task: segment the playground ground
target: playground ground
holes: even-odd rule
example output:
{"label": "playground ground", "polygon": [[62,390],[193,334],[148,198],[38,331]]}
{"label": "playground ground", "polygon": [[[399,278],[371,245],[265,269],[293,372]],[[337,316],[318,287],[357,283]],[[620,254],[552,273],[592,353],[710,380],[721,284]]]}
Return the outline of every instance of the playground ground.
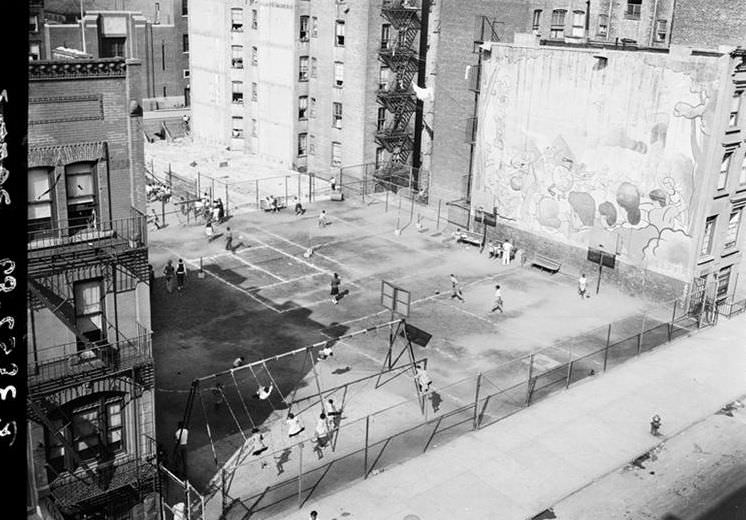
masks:
{"label": "playground ground", "polygon": [[[476,373],[491,373],[489,385],[505,389],[528,378],[527,355],[536,352],[533,370],[549,370],[582,353],[596,351],[606,343],[609,323],[614,322],[612,342],[639,332],[643,312],[648,323],[670,319],[670,307],[633,298],[604,283],[599,294],[585,300],[578,298],[575,281],[580,273],[547,274],[523,265],[504,266],[469,245],[456,244],[443,229],[430,228],[418,233],[411,224],[399,235],[393,233],[398,216],[393,203],[387,213],[380,202],[367,203],[326,201],[310,205],[306,214],[297,218],[288,208],[278,213],[255,212],[236,215],[215,230],[233,229],[235,251],[226,251],[223,236],[208,243],[201,226],[172,223],[162,229],[150,231],[150,260],[158,277],[152,291],[152,321],[157,380],[156,408],[158,439],[170,451],[176,426],[183,416],[191,381],[229,369],[234,358],[243,355],[248,363],[389,321],[392,316],[380,304],[381,279],[411,291],[412,303],[408,322],[433,335],[426,348],[414,346],[417,359],[425,359],[435,390],[424,411],[426,418],[473,402]],[[261,460],[245,460],[232,476],[230,497],[241,498],[297,474],[302,450],[304,469],[334,456],[330,448],[313,453],[310,444],[294,451],[290,449],[298,440],[311,439],[320,408],[314,398],[316,383],[307,356],[301,355],[267,363],[265,371],[236,371],[236,380],[225,376],[214,380],[224,385],[222,402],[208,381],[194,402],[190,423],[188,479],[202,491],[214,491],[221,468],[231,467],[253,423],[263,430],[269,448]],[[322,390],[341,388],[330,394],[343,409],[340,433],[334,443],[335,454],[359,448],[364,441],[361,418],[384,409],[370,424],[370,439],[382,439],[424,419],[411,376],[402,373],[376,389],[374,383],[387,351],[387,328],[336,343],[333,358],[317,365]],[[191,269],[184,292],[167,294],[161,272],[167,259],[183,258]],[[284,422],[290,400],[307,429],[298,439],[288,440]],[[335,271],[349,293],[335,306],[329,300],[329,281]],[[267,402],[250,398],[257,387],[275,381],[279,390]],[[490,313],[495,282],[502,285],[505,313]],[[462,284],[465,302],[450,298],[449,273],[454,273]],[[331,224],[323,229],[316,226],[319,210],[327,209]],[[200,280],[195,273],[202,263],[206,276]],[[311,245],[315,252],[309,259],[302,254]]]}

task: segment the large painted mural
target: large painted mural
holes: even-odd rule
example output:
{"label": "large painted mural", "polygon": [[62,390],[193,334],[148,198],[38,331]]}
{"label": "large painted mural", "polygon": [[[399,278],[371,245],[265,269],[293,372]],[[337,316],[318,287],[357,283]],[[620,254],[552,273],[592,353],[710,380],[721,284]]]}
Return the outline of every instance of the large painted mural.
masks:
{"label": "large painted mural", "polygon": [[697,243],[692,239],[698,202],[705,180],[705,146],[712,129],[718,87],[716,58],[697,57],[675,58],[671,55],[607,51],[608,61],[598,60],[591,51],[494,46],[491,60],[484,63],[473,195],[478,204],[493,207],[515,227],[581,247],[592,245],[592,238],[600,234],[618,236],[623,261],[687,281],[691,279],[690,261]]}

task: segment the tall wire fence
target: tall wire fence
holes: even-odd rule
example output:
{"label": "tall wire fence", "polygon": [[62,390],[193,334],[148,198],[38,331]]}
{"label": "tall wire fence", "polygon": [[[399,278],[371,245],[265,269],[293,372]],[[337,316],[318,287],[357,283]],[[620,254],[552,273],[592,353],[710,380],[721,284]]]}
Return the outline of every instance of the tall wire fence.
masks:
{"label": "tall wire fence", "polygon": [[701,326],[715,323],[691,312],[692,307],[686,299],[679,299],[642,313],[636,313],[539,351],[518,358],[470,377],[441,387],[435,384],[426,400],[424,414],[417,399],[410,399],[347,422],[344,412],[336,423],[328,444],[320,449],[315,439],[308,439],[256,456],[242,451],[214,477],[209,495],[219,496],[224,514],[274,514],[293,506],[302,507],[310,498],[328,494],[353,480],[366,478],[464,434],[498,422],[560,390],[586,379],[600,374],[659,346],[691,333]]}

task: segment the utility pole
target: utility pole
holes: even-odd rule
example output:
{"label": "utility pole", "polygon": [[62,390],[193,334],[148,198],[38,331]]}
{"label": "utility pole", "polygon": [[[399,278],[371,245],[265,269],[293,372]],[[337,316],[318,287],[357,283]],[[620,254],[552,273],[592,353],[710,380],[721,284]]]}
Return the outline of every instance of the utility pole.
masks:
{"label": "utility pole", "polygon": [[83,53],[87,53],[85,33],[84,19],[84,15],[83,0],[80,0],[80,21],[81,31],[82,45],[82,49]]}

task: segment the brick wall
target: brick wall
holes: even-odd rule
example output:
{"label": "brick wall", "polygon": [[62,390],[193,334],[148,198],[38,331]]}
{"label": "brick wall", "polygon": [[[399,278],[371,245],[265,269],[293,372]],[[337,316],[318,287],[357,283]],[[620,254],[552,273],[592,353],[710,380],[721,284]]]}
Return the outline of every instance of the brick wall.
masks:
{"label": "brick wall", "polygon": [[698,0],[677,0],[674,12],[674,23],[672,28],[671,43],[699,47],[709,47],[716,48],[721,45],[746,46],[746,6],[742,0],[709,0],[705,2]]}
{"label": "brick wall", "polygon": [[474,116],[474,92],[468,90],[468,83],[464,78],[467,65],[476,65],[479,56],[473,52],[475,17],[479,15],[487,16],[502,23],[499,27],[501,42],[512,42],[514,32],[525,32],[530,22],[527,4],[516,1],[477,0],[468,2],[445,2],[441,4],[441,20],[438,47],[438,61],[434,76],[429,81],[434,80],[435,90],[433,132],[433,147],[431,169],[430,192],[432,197],[450,200],[461,198],[466,195],[469,168],[470,146],[465,139],[467,120]]}

